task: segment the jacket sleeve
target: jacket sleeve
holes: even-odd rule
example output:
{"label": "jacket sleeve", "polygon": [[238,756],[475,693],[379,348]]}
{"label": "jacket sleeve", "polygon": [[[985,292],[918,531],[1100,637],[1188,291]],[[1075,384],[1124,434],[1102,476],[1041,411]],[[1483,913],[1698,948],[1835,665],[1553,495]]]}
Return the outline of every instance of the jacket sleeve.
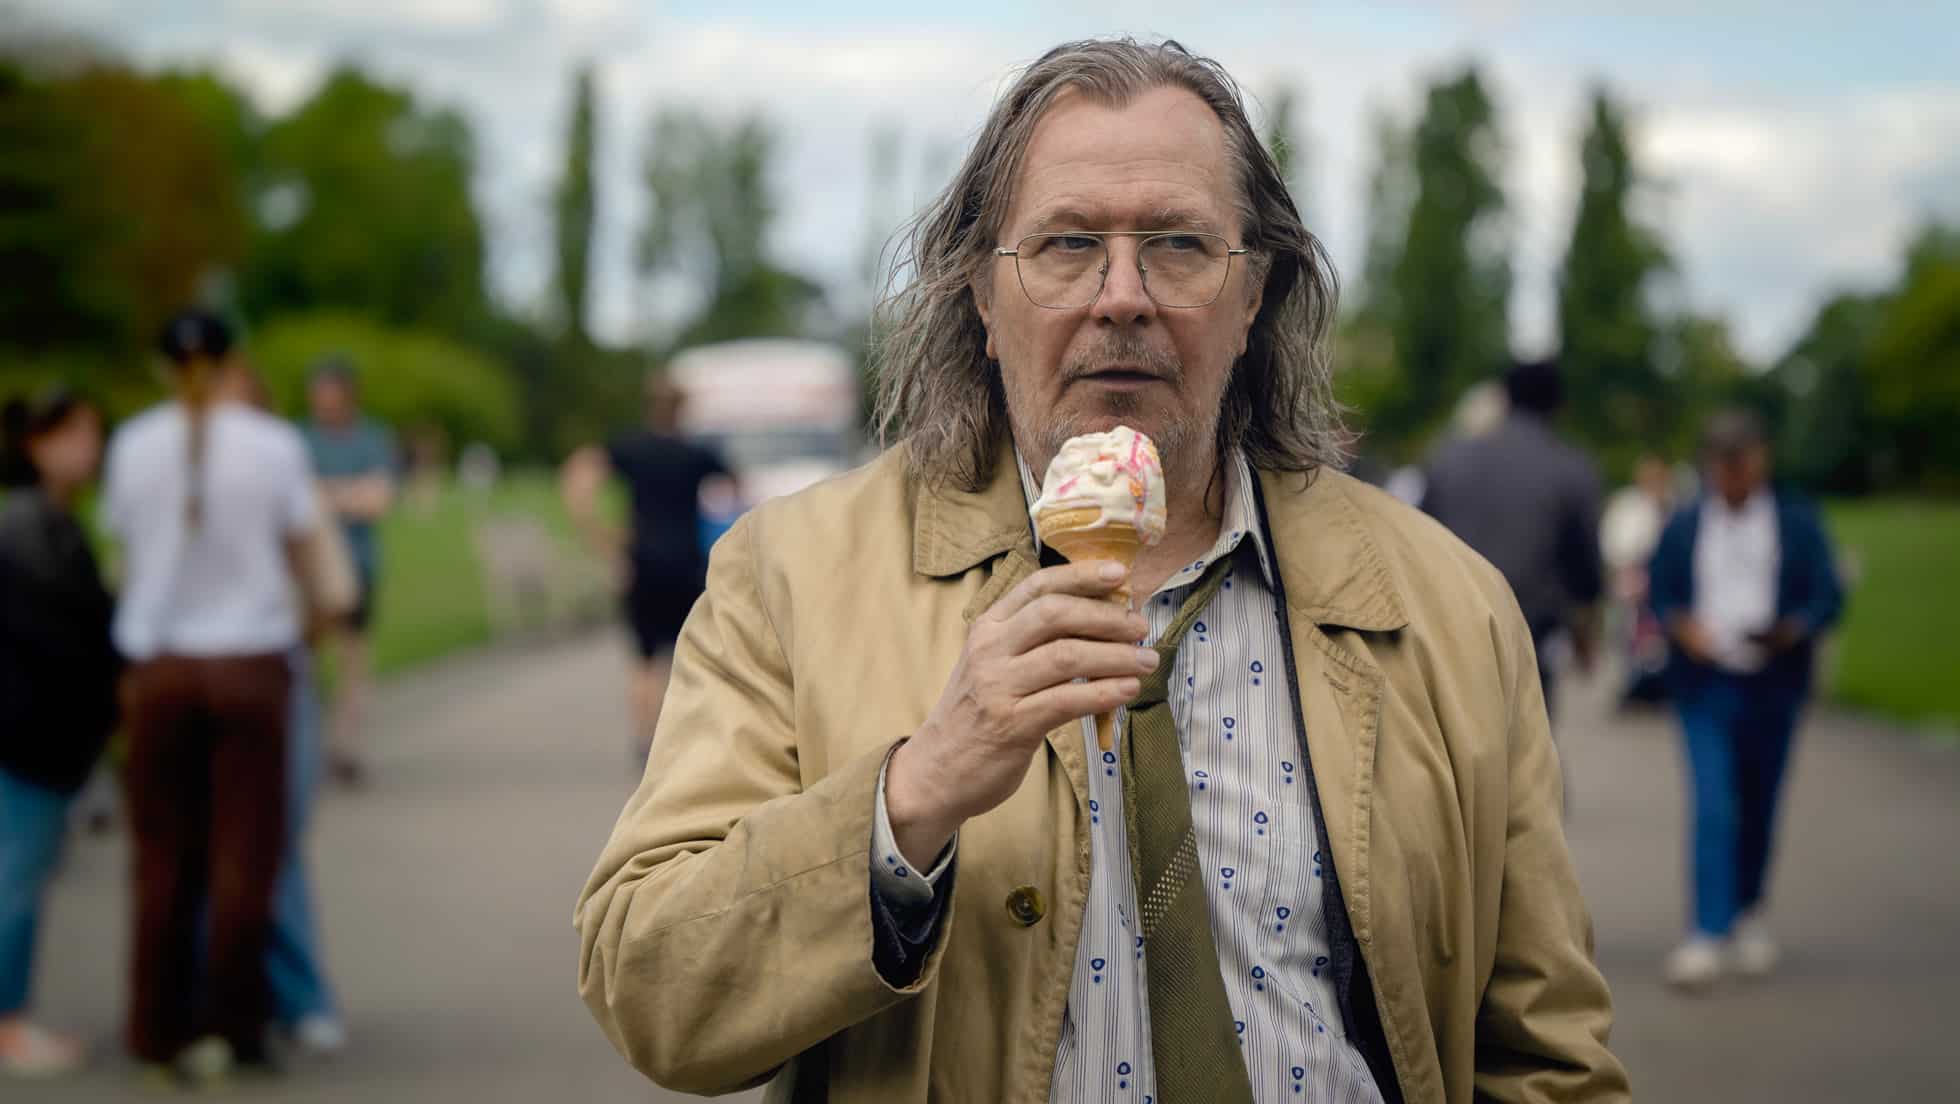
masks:
{"label": "jacket sleeve", "polygon": [[1649,567],[1649,604],[1664,627],[1677,614],[1692,612],[1693,550],[1689,532],[1688,513],[1678,510],[1667,524],[1657,545]]}
{"label": "jacket sleeve", "polygon": [[1557,540],[1558,559],[1567,593],[1573,602],[1581,606],[1590,606],[1599,601],[1604,594],[1604,577],[1600,539],[1601,491],[1598,476],[1588,468],[1574,473],[1571,489],[1560,519]]}
{"label": "jacket sleeve", "polygon": [[1592,957],[1592,927],[1569,856],[1564,834],[1562,781],[1530,640],[1521,618],[1513,614],[1509,744],[1509,791],[1504,864],[1494,963],[1477,1019],[1475,1099],[1529,1104],[1630,1101],[1628,1075],[1607,1044],[1613,1011],[1607,986]]}
{"label": "jacket sleeve", "polygon": [[867,751],[805,787],[799,769],[791,672],[758,585],[756,514],[752,511],[715,545],[705,594],[691,613],[677,645],[673,677],[643,781],[620,817],[574,911],[580,937],[579,986],[582,997],[621,1054],[656,1082],[679,1091],[712,1095],[761,1082],[795,1055],[915,993],[934,977],[954,910],[949,900],[937,921],[940,931],[909,987],[892,987],[874,963],[875,924],[870,868],[876,784],[889,746]]}
{"label": "jacket sleeve", "polygon": [[1840,617],[1843,605],[1842,585],[1826,531],[1817,512],[1806,505],[1799,508],[1798,524],[1793,527],[1803,541],[1799,560],[1807,574],[1803,587],[1804,601],[1799,608],[1791,612],[1803,621],[1806,635],[1814,636],[1832,627]]}

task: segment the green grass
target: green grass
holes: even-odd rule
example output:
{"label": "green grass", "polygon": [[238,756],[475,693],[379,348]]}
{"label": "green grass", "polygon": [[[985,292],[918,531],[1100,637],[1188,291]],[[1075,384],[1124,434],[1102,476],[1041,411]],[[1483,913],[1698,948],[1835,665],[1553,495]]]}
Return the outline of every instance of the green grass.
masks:
{"label": "green grass", "polygon": [[1960,627],[1960,507],[1957,503],[1893,499],[1829,504],[1826,515],[1840,555],[1856,572],[1838,637],[1831,694],[1838,701],[1905,720],[1950,727],[1960,724],[1960,666],[1955,663],[1955,639]]}
{"label": "green grass", "polygon": [[515,473],[485,497],[449,485],[426,507],[405,498],[382,524],[382,577],[374,625],[374,667],[381,674],[397,673],[452,653],[488,643],[495,633],[476,538],[478,526],[491,519],[516,516],[535,520],[573,555],[577,555],[573,529],[562,508],[553,481],[542,473]]}

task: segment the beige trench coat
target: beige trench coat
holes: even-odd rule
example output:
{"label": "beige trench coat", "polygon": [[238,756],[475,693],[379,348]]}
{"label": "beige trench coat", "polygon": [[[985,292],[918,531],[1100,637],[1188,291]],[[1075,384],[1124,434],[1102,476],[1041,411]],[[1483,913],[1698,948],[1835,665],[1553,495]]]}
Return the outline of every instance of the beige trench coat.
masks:
{"label": "beige trench coat", "polygon": [[[907,478],[896,449],[864,469],[751,511],[716,546],[706,594],[685,625],[651,759],[577,903],[580,992],[618,1051],[656,1082],[684,1091],[715,1093],[773,1080],[774,1100],[1046,1102],[1090,876],[1086,759],[1078,725],[1052,731],[1013,798],[963,827],[954,890],[938,943],[916,984],[895,990],[873,968],[869,852],[876,780],[887,751],[925,719],[961,651],[970,621],[1036,566],[1021,490],[1010,458],[980,494],[923,491]],[[1626,1074],[1605,1043],[1612,1013],[1561,828],[1561,782],[1528,634],[1502,577],[1433,522],[1349,476],[1260,476],[1289,619],[1310,760],[1353,937],[1368,968],[1394,1074],[1407,1101],[1617,1101],[1629,1098]],[[1046,904],[1040,920],[1028,925],[1026,886]]]}

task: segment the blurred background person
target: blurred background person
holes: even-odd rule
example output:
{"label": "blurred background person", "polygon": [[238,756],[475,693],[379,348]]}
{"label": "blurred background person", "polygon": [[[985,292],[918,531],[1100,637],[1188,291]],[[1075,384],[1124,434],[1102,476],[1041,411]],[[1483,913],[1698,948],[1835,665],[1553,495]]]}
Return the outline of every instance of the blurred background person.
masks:
{"label": "blurred background person", "polygon": [[397,458],[392,434],[384,425],[362,412],[354,363],[338,356],[323,359],[311,370],[308,387],[309,418],[302,429],[329,510],[340,522],[359,580],[359,596],[352,613],[336,622],[325,643],[334,676],[327,759],[331,775],[343,786],[357,786],[366,780],[368,770],[363,729],[370,682],[370,633],[381,566],[381,549],[376,527],[395,502]]}
{"label": "blurred background person", "polygon": [[[630,748],[636,762],[645,762],[671,671],[672,651],[685,618],[704,588],[706,572],[701,501],[704,484],[732,477],[717,453],[678,434],[683,393],[662,375],[650,375],[645,386],[645,426],[604,446],[586,445],[567,458],[559,482],[567,511],[596,552],[618,568],[624,585],[624,609],[640,658],[629,689],[633,729]],[[630,500],[630,533],[622,534],[601,516],[600,492],[612,474],[624,481]]]}
{"label": "blurred background person", "polygon": [[1494,564],[1511,585],[1532,633],[1547,707],[1553,710],[1557,658],[1549,644],[1568,629],[1581,667],[1589,667],[1595,646],[1594,610],[1603,590],[1598,534],[1600,480],[1591,458],[1559,438],[1552,424],[1563,402],[1564,390],[1558,362],[1550,359],[1515,362],[1504,377],[1506,412],[1493,427],[1447,441],[1429,458],[1421,507]]}
{"label": "blurred background person", "polygon": [[1731,968],[1750,976],[1772,971],[1780,953],[1762,912],[1779,795],[1798,718],[1811,690],[1816,640],[1841,614],[1842,595],[1828,538],[1812,506],[1797,493],[1770,485],[1771,454],[1761,419],[1747,411],[1731,410],[1710,418],[1702,450],[1705,475],[1703,496],[1674,515],[1660,539],[1650,571],[1652,603],[1672,642],[1671,688],[1682,727],[1692,783],[1692,924],[1688,936],[1664,963],[1667,982],[1689,990],[1708,986]]}
{"label": "blurred background person", "polygon": [[63,841],[70,803],[89,776],[116,723],[115,684],[120,662],[110,640],[112,603],[75,510],[77,498],[97,470],[102,450],[103,423],[98,409],[71,392],[57,388],[31,400],[10,400],[0,414],[0,596],[0,1073],[35,1077],[68,1072],[81,1064],[85,1049],[79,1040],[50,1031],[26,1017],[42,899]]}
{"label": "blurred background person", "polygon": [[1659,701],[1663,696],[1667,649],[1664,634],[1648,603],[1647,567],[1674,506],[1673,473],[1664,458],[1648,452],[1636,460],[1634,482],[1611,495],[1601,516],[1600,533],[1601,556],[1608,574],[1611,605],[1610,622],[1605,631],[1625,665],[1622,704]]}
{"label": "blurred background person", "polygon": [[289,655],[302,638],[306,533],[319,516],[305,444],[291,427],[240,402],[242,364],[227,326],[214,316],[191,310],[169,320],[159,341],[175,396],[125,424],[111,442],[106,469],[103,517],[121,545],[126,577],[114,624],[115,643],[131,664],[121,685],[131,741],[126,776],[135,858],[135,918],[127,1046],[157,1080],[176,1074],[200,1083],[222,1080],[236,1062],[263,1062],[269,1006],[265,963],[273,890],[283,850],[287,729],[292,683]]}
{"label": "blurred background person", "polygon": [[[324,730],[315,648],[333,624],[355,612],[361,600],[361,584],[343,528],[325,507],[323,491],[317,499],[317,516],[302,538],[308,549],[301,565],[307,574],[300,580],[308,606],[316,615],[305,638],[289,655],[293,683],[288,728],[284,849],[274,893],[272,923],[266,954],[266,968],[276,1022],[299,1053],[311,1058],[331,1058],[345,1049],[347,1034],[323,963],[307,848],[308,831],[322,773]],[[246,367],[227,377],[239,394],[218,393],[218,399],[233,398],[272,414],[272,399],[259,373]]]}

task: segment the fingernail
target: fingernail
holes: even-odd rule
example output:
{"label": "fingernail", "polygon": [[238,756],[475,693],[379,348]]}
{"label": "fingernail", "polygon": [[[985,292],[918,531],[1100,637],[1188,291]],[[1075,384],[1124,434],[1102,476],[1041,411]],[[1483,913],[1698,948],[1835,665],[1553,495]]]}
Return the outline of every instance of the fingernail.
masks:
{"label": "fingernail", "polygon": [[1159,654],[1154,648],[1138,648],[1137,655],[1139,664],[1146,671],[1154,670],[1161,662]]}
{"label": "fingernail", "polygon": [[1106,581],[1116,581],[1122,579],[1126,573],[1126,569],[1119,563],[1111,561],[1104,564],[1099,571],[1100,577]]}

